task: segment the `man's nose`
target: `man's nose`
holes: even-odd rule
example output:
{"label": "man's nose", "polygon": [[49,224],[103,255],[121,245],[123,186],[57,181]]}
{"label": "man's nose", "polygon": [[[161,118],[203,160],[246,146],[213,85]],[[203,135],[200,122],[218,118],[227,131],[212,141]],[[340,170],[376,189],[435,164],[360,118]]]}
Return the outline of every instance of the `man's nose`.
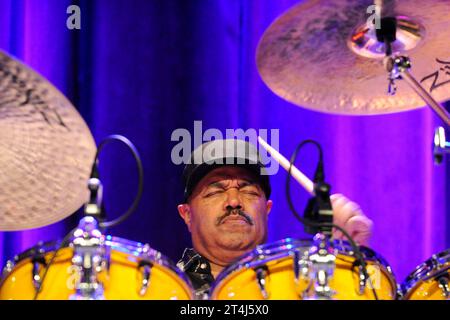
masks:
{"label": "man's nose", "polygon": [[227,210],[229,206],[230,207],[233,209],[242,209],[242,204],[240,199],[239,192],[236,188],[229,188],[231,189],[227,190],[227,199],[225,205],[225,206]]}

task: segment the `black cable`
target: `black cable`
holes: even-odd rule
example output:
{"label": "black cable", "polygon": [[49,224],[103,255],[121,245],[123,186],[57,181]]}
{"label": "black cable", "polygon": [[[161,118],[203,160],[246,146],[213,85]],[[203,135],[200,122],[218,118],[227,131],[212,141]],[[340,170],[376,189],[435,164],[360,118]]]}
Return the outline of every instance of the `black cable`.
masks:
{"label": "black cable", "polygon": [[[133,202],[126,212],[119,217],[111,221],[99,222],[99,227],[106,228],[113,227],[121,223],[129,217],[136,209],[142,196],[144,176],[142,163],[138,152],[134,145],[126,137],[119,135],[111,135],[106,138],[100,143],[95,156],[91,172],[91,178],[99,178],[98,167],[98,158],[101,151],[107,143],[114,141],[120,141],[129,147],[136,161],[139,179],[138,187],[138,191]],[[78,227],[71,230],[63,239],[53,254],[48,264],[46,264],[44,272],[38,287],[35,293],[34,300],[37,300],[38,296],[41,291],[42,285],[47,275],[49,268],[53,263],[58,253],[70,238]]]}
{"label": "black cable", "polygon": [[111,135],[106,138],[100,143],[95,156],[94,163],[92,168],[91,177],[95,177],[98,178],[98,157],[100,153],[104,146],[110,142],[115,141],[119,141],[125,144],[129,148],[135,159],[138,171],[138,190],[134,200],[126,212],[119,217],[111,221],[98,222],[101,228],[110,228],[118,225],[128,218],[137,208],[143,193],[144,176],[142,163],[139,154],[137,150],[130,140],[123,136],[119,135]]}
{"label": "black cable", "polygon": [[[319,163],[323,162],[323,153],[320,144],[313,140],[304,140],[297,146],[290,160],[290,166],[288,172],[286,183],[286,193],[287,199],[290,209],[296,218],[303,224],[312,227],[323,227],[334,228],[342,232],[342,233],[348,240],[354,252],[356,259],[359,263],[361,267],[364,276],[370,284],[375,300],[379,300],[375,289],[372,284],[371,280],[367,272],[366,263],[358,246],[353,239],[347,232],[345,229],[333,223],[321,223],[305,219],[299,215],[293,203],[290,190],[291,175],[292,168],[295,161],[297,157],[299,150],[305,145],[309,143],[314,145],[318,148],[319,152]],[[316,176],[314,180],[317,181],[317,171]],[[323,172],[319,173],[323,178]]]}

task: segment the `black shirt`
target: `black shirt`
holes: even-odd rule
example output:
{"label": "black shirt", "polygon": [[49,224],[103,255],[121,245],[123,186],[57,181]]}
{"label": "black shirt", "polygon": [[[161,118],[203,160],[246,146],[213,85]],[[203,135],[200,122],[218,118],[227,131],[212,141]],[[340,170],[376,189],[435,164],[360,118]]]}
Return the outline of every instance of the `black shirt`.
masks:
{"label": "black shirt", "polygon": [[209,291],[212,283],[214,282],[214,278],[211,272],[211,269],[209,261],[196,252],[193,248],[186,248],[183,253],[182,258],[178,261],[177,265],[190,279],[194,289],[195,293],[197,299],[207,299],[209,295]]}

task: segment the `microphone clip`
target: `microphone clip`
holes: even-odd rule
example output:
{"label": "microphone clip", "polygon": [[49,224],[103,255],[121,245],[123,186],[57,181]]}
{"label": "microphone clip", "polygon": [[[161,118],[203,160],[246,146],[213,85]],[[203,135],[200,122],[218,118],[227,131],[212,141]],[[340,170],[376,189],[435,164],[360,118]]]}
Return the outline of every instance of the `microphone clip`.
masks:
{"label": "microphone clip", "polygon": [[326,236],[331,237],[332,233],[332,229],[331,225],[333,221],[333,212],[330,197],[330,192],[331,186],[324,182],[319,181],[314,184],[314,192],[315,196],[311,198],[308,202],[304,212],[304,218],[309,221],[314,223],[327,224],[327,225],[316,226],[314,225],[311,226],[307,224],[305,226],[305,232],[312,234],[322,233]]}
{"label": "microphone clip", "polygon": [[93,177],[88,180],[88,188],[90,191],[89,201],[85,205],[84,210],[85,216],[92,216],[98,219],[102,216],[102,206],[103,190],[103,186],[100,180],[95,177]]}

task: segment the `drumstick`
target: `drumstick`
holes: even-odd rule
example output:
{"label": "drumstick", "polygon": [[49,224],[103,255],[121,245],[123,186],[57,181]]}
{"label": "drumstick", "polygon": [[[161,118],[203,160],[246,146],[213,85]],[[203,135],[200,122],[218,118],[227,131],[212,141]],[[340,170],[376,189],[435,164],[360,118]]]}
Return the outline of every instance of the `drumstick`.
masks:
{"label": "drumstick", "polygon": [[[293,165],[291,169],[291,173],[292,177],[312,195],[314,195],[314,185],[312,181],[297,168]],[[258,141],[269,153],[285,170],[289,172],[290,162],[286,158],[273,148],[265,141],[258,135]]]}

